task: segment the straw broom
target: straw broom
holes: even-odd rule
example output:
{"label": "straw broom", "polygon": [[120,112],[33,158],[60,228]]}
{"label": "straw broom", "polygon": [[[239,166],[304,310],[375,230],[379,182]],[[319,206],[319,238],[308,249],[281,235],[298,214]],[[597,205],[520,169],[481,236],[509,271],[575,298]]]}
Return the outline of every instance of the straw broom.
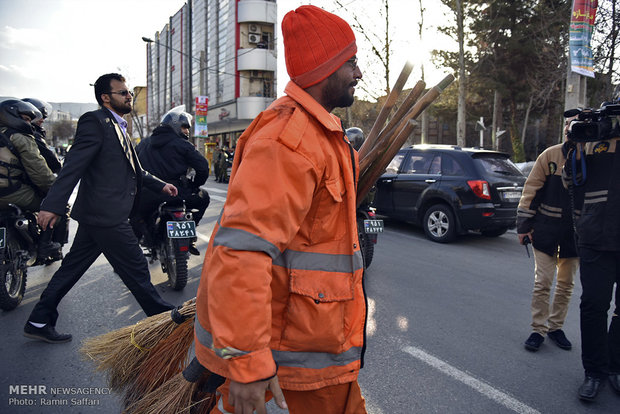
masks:
{"label": "straw broom", "polygon": [[[149,351],[157,345],[159,341],[169,336],[179,325],[172,319],[170,311],[147,317],[147,318],[132,326],[125,327],[84,341],[80,351],[85,358],[95,362],[97,371],[106,372],[108,383],[111,389],[118,392],[123,389],[135,379],[138,373],[138,368],[147,356]],[[195,313],[195,298],[186,302],[178,311],[183,318],[192,317]]]}
{"label": "straw broom", "polygon": [[189,350],[193,342],[194,319],[188,319],[177,328],[166,338],[160,341],[156,347],[152,350],[144,360],[138,369],[138,373],[135,380],[127,386],[124,398],[124,406],[129,406],[150,392],[154,390],[178,373],[189,363]]}
{"label": "straw broom", "polygon": [[214,390],[209,390],[208,380],[210,379],[211,373],[199,364],[195,358],[184,371],[176,375],[138,400],[129,405],[123,413],[128,414],[176,414],[180,413],[203,414],[209,413],[215,404],[216,399]]}

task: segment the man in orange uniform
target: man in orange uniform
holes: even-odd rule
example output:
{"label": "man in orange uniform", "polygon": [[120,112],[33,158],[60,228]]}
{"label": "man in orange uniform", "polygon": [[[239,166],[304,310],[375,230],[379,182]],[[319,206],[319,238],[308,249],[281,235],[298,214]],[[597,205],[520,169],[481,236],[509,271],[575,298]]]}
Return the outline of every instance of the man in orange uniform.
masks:
{"label": "man in orange uniform", "polygon": [[258,116],[239,139],[234,159],[226,203],[213,233],[206,255],[198,293],[195,332],[196,355],[201,364],[227,380],[220,388],[216,413],[266,413],[265,401],[273,396],[277,404],[293,413],[366,413],[365,404],[357,381],[365,346],[366,303],[362,282],[363,265],[356,228],[356,191],[358,158],[345,135],[340,119],[329,113],[335,108],[352,105],[355,87],[362,74],[357,65],[355,37],[350,27],[343,19],[314,6],[302,6],[283,17],[282,26],[286,65],[291,80],[286,87],[285,94]]}

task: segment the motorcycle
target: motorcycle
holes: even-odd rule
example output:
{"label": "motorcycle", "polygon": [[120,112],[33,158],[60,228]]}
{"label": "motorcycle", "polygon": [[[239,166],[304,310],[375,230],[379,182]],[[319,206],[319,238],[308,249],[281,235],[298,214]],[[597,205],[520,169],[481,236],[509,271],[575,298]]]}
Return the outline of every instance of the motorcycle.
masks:
{"label": "motorcycle", "polygon": [[371,207],[368,205],[361,205],[357,210],[357,223],[360,248],[364,262],[364,268],[367,269],[371,264],[374,254],[374,246],[377,242],[379,233],[383,232],[383,220],[376,218],[375,208]]}
{"label": "motorcycle", "polygon": [[147,234],[140,243],[149,251],[145,255],[150,257],[150,264],[159,259],[163,273],[167,273],[170,286],[175,290],[181,290],[187,285],[188,271],[187,263],[189,256],[189,247],[196,237],[196,228],[191,211],[187,211],[184,201],[162,202],[146,227]]}
{"label": "motorcycle", "polygon": [[[35,213],[23,211],[17,206],[9,203],[9,208],[0,212],[0,309],[7,311],[14,309],[21,303],[25,292],[28,266],[48,265],[54,261],[62,259],[62,255],[53,259],[49,256],[43,257],[38,257],[37,250],[40,234],[40,228],[37,224]],[[68,234],[68,226],[58,225],[55,231],[60,232],[54,236],[61,239],[61,244],[67,243]],[[59,233],[64,230],[63,234]]]}

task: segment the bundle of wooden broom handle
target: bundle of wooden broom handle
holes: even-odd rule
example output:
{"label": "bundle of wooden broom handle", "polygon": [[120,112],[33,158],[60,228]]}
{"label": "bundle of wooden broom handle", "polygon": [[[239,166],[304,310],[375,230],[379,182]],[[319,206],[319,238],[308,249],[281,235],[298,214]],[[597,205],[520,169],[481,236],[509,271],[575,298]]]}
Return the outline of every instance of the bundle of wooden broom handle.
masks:
{"label": "bundle of wooden broom handle", "polygon": [[420,80],[409,93],[402,103],[396,110],[390,121],[384,126],[387,119],[395,105],[414,66],[408,61],[404,67],[370,131],[359,151],[360,170],[357,192],[357,205],[361,204],[376,181],[383,173],[388,164],[401,148],[415,128],[415,120],[455,79],[453,75],[448,75],[440,82],[429,90],[419,99],[425,88],[425,82]]}

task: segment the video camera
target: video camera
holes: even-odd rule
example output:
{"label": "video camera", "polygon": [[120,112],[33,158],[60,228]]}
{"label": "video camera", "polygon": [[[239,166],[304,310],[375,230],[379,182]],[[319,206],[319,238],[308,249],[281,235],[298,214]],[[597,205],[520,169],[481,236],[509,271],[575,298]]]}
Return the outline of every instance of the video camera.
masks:
{"label": "video camera", "polygon": [[598,141],[610,138],[614,136],[620,136],[620,127],[615,119],[616,116],[620,116],[620,98],[614,102],[604,102],[597,111],[591,108],[579,109],[571,109],[564,112],[564,118],[578,117],[570,124],[567,138],[575,142],[591,142]]}

